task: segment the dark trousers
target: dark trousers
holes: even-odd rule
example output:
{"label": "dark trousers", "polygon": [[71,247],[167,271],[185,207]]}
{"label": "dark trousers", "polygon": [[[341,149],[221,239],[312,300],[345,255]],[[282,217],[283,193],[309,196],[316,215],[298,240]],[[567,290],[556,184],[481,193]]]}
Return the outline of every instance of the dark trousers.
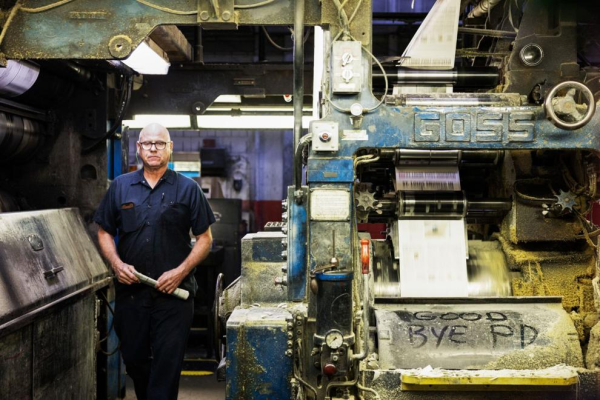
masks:
{"label": "dark trousers", "polygon": [[193,298],[183,301],[172,296],[163,294],[150,288],[143,288],[134,295],[117,296],[115,314],[115,329],[121,343],[120,349],[125,363],[127,372],[134,381],[136,395],[138,400],[177,400],[179,383],[187,341],[193,318]]}

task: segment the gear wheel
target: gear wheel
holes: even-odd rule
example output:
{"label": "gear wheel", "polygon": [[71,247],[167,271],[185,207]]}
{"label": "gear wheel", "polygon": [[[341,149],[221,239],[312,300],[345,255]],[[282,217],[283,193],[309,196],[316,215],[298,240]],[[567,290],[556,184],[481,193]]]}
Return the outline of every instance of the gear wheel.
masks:
{"label": "gear wheel", "polygon": [[382,214],[381,205],[375,198],[373,193],[371,193],[366,190],[364,191],[359,191],[355,192],[355,202],[357,210],[357,215],[359,219],[359,222],[367,222],[369,212],[374,211],[379,214]]}
{"label": "gear wheel", "polygon": [[558,206],[561,211],[565,211],[572,212],[575,205],[576,207],[576,200],[575,202],[576,197],[571,191],[565,192],[560,190],[560,194],[554,196],[557,198],[556,206]]}

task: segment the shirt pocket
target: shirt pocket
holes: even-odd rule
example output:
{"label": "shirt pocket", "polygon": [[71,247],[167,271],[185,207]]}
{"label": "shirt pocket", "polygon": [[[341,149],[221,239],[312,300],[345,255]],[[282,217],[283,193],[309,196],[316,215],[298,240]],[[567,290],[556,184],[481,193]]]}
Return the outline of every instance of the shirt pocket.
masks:
{"label": "shirt pocket", "polygon": [[143,219],[139,209],[140,205],[128,208],[121,208],[121,215],[122,229],[125,233],[129,232],[133,232],[141,227],[143,223]]}

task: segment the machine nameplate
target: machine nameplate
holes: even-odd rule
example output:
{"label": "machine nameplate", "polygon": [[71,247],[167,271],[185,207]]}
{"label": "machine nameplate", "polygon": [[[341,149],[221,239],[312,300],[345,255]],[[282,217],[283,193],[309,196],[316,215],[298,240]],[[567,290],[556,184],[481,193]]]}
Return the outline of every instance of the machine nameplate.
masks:
{"label": "machine nameplate", "polygon": [[341,140],[368,140],[368,135],[366,130],[343,130],[342,136]]}
{"label": "machine nameplate", "polygon": [[439,112],[435,111],[417,112],[414,117],[414,142],[533,142],[535,135],[535,114],[530,111],[511,112],[503,109],[496,110],[465,112]]}
{"label": "machine nameplate", "polygon": [[350,217],[350,192],[346,190],[330,189],[316,189],[311,191],[310,202],[310,215],[312,220],[327,221],[347,221]]}

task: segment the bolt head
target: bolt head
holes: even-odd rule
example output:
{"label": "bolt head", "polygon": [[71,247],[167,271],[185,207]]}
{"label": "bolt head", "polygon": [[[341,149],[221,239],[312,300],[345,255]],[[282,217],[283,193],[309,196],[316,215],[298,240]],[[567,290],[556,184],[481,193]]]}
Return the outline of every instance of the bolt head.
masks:
{"label": "bolt head", "polygon": [[231,12],[229,11],[225,11],[221,14],[221,18],[225,21],[229,21],[231,17]]}
{"label": "bolt head", "polygon": [[207,21],[209,19],[209,15],[208,11],[203,11],[200,13],[200,17],[202,21]]}

